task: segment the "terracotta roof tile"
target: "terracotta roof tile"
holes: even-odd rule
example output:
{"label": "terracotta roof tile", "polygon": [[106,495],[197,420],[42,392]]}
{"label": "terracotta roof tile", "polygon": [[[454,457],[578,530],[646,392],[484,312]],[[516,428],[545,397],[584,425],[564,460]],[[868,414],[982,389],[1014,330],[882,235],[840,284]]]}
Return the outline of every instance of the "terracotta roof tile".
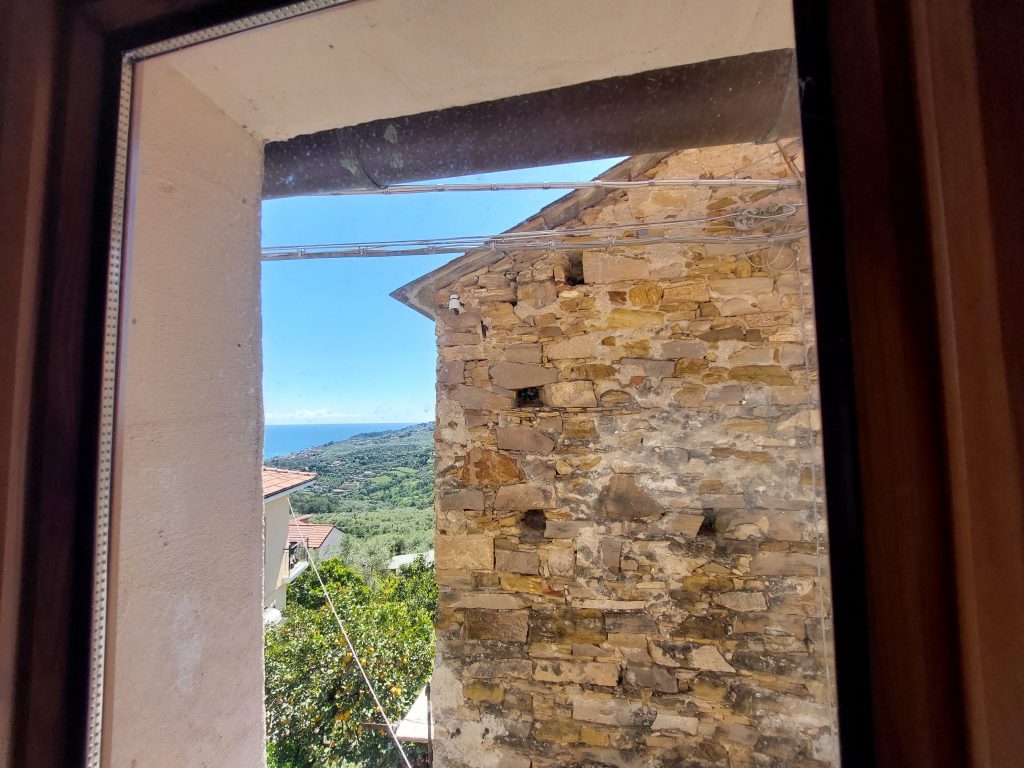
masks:
{"label": "terracotta roof tile", "polygon": [[264,466],[262,470],[262,477],[263,495],[265,499],[283,492],[304,485],[317,477],[316,473],[285,470]]}
{"label": "terracotta roof tile", "polygon": [[305,538],[309,549],[319,549],[330,534],[336,528],[332,525],[326,524],[313,524],[295,520],[289,520],[289,543],[299,543]]}

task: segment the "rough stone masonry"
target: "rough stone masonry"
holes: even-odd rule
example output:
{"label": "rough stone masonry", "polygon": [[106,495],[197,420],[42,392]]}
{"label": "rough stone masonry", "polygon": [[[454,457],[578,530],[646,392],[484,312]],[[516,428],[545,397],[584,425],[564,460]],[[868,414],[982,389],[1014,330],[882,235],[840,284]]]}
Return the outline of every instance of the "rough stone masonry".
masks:
{"label": "rough stone masonry", "polygon": [[[804,767],[837,765],[831,683],[830,608],[808,250],[804,239],[793,245],[684,244],[519,252],[468,270],[452,284],[432,284],[438,343],[436,559],[441,592],[433,692],[436,764],[444,768],[581,766]],[[692,231],[704,235],[768,234],[805,226],[801,188],[645,188],[611,192],[558,226],[650,223],[708,217]],[[677,152],[653,163],[639,178],[793,178],[801,160],[797,143],[785,145],[743,145]],[[771,210],[778,203],[798,204],[792,217],[744,224],[738,213]],[[465,308],[459,315],[446,309],[451,292]]]}

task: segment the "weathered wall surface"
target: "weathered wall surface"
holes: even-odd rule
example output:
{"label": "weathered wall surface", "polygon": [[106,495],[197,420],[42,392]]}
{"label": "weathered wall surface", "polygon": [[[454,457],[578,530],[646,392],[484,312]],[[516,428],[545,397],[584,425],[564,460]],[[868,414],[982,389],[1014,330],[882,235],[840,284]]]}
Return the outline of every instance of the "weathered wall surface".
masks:
{"label": "weathered wall surface", "polygon": [[[449,290],[438,291],[437,564],[441,596],[434,698],[439,766],[815,766],[834,764],[829,659],[827,561],[820,475],[815,360],[806,241],[794,247],[660,245],[642,248],[520,253],[466,276],[451,288],[466,309],[457,316],[446,309]],[[800,190],[728,189],[663,188],[613,193],[571,224],[651,222],[726,214],[802,199]],[[797,149],[772,155],[773,146],[743,146],[677,153],[648,173],[665,179],[707,176],[791,177]],[[736,235],[732,220],[718,219],[700,227],[700,234]],[[759,225],[755,233],[803,227],[802,208],[790,220]]]}
{"label": "weathered wall surface", "polygon": [[123,437],[115,510],[104,745],[106,766],[250,768],[264,764],[261,570],[263,561],[261,463],[259,232],[262,144],[227,116],[160,57],[139,65],[127,250],[126,301],[123,310],[118,427]]}

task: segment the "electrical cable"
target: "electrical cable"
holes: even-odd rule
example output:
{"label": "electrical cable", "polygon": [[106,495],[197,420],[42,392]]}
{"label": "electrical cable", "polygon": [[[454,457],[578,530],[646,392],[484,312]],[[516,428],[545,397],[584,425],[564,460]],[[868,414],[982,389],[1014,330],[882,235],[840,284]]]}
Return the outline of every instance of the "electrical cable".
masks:
{"label": "electrical cable", "polygon": [[317,250],[323,246],[316,246],[283,252],[265,253],[262,257],[264,261],[279,261],[324,258],[350,258],[434,255],[472,251],[491,251],[496,252],[542,250],[578,250],[582,248],[642,246],[646,245],[673,244],[741,245],[756,244],[768,245],[799,240],[807,235],[806,228],[774,235],[717,237],[713,236],[660,237],[638,238],[611,238],[573,242],[560,242],[556,241],[513,243],[504,244],[493,242],[470,248],[464,246],[437,244],[420,247],[410,247],[399,250],[384,250],[367,247],[333,250]]}
{"label": "electrical cable", "polygon": [[[343,623],[316,565],[316,562],[309,550],[307,541],[304,536],[301,541],[309,563],[319,583],[344,639],[347,646],[367,688],[377,708],[384,720],[387,730],[395,744],[406,768],[412,768],[411,763],[400,742],[393,726],[385,711]],[[294,522],[299,522],[292,507],[290,499],[288,499],[290,517]]]}
{"label": "electrical cable", "polygon": [[[590,246],[630,246],[672,243],[715,243],[736,244],[789,241],[798,238],[790,233],[766,235],[710,236],[703,235],[669,236],[599,237],[603,234],[635,231],[641,234],[653,229],[677,229],[689,226],[731,220],[738,231],[748,232],[759,223],[791,218],[804,203],[783,203],[764,209],[753,209],[685,220],[614,225],[599,225],[562,229],[516,231],[490,235],[306,245],[263,247],[261,257],[266,261],[318,258],[373,257],[411,255],[430,255],[485,250],[493,251],[522,250],[574,249]],[[588,237],[597,239],[577,240]]]}
{"label": "electrical cable", "polygon": [[731,178],[662,179],[636,180],[608,180],[598,179],[590,181],[509,182],[491,183],[430,183],[386,186],[378,188],[337,190],[324,194],[332,197],[378,195],[392,195],[447,192],[469,192],[598,189],[630,189],[650,187],[696,187],[717,188],[737,186],[781,189],[800,186],[803,182],[798,178],[770,179]]}

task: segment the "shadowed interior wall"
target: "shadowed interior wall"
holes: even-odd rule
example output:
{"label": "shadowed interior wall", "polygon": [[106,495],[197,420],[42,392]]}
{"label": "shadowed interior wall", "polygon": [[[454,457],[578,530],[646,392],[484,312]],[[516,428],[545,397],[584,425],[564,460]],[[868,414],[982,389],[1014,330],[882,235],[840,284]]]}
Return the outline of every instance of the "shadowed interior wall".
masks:
{"label": "shadowed interior wall", "polygon": [[262,545],[259,228],[262,145],[164,61],[156,58],[138,67],[127,248],[126,303],[123,307],[119,425],[121,462],[116,507],[105,748],[110,766],[201,766],[249,768],[263,764]]}
{"label": "shadowed interior wall", "polygon": [[288,494],[264,502],[264,534],[266,544],[264,570],[264,606],[283,609],[286,601],[286,587],[289,570],[289,530],[290,504]]}

